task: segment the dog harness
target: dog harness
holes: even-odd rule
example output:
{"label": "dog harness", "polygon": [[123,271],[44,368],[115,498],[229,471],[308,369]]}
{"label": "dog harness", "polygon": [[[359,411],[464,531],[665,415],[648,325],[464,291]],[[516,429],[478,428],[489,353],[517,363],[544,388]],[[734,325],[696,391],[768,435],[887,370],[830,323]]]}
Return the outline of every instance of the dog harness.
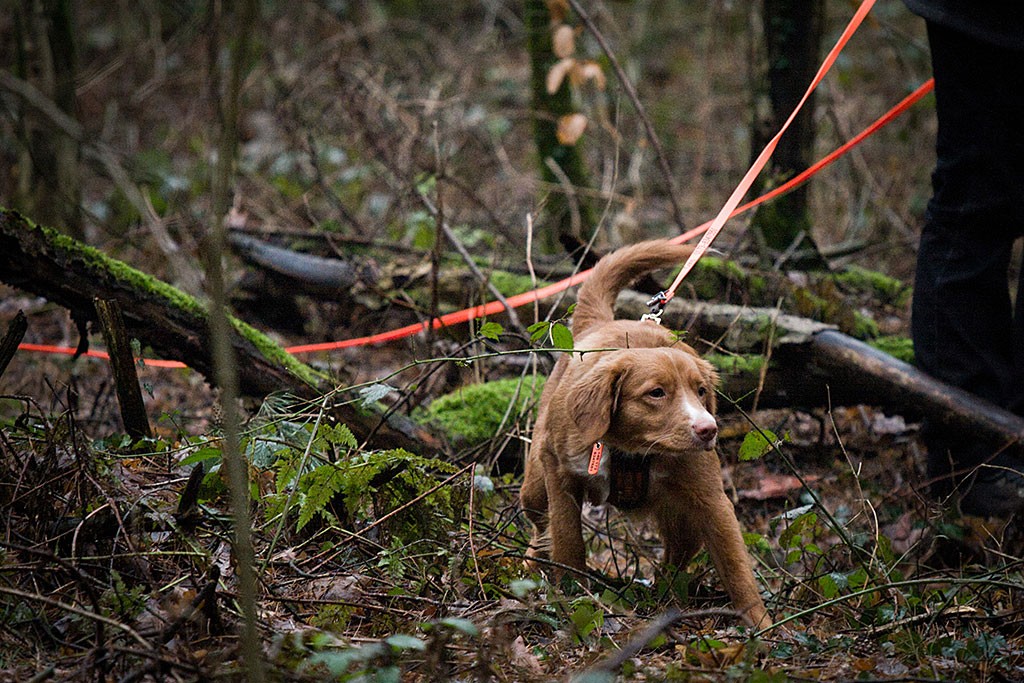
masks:
{"label": "dog harness", "polygon": [[650,482],[650,469],[651,461],[648,455],[630,453],[616,450],[606,446],[601,442],[596,442],[592,448],[588,469],[588,473],[593,476],[599,473],[603,459],[608,458],[609,488],[607,502],[622,510],[633,510],[642,506],[647,500]]}

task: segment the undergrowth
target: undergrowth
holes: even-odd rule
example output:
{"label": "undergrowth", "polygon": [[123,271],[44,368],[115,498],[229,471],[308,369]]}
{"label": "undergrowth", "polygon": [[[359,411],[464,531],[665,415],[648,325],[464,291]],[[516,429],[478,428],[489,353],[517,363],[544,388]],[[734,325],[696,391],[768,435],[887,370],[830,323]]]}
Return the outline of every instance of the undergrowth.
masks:
{"label": "undergrowth", "polygon": [[[810,438],[799,420],[769,412],[753,419],[774,421],[772,429],[724,416],[722,452],[759,580],[776,626],[757,633],[743,628],[729,608],[706,552],[675,572],[661,569],[654,533],[612,511],[590,507],[583,513],[592,566],[588,574],[555,586],[525,566],[526,524],[516,505],[516,479],[464,460],[363,446],[329,409],[341,392],[312,404],[272,395],[253,412],[241,436],[249,467],[264,643],[274,679],[362,681],[433,680],[546,680],[571,674],[579,681],[608,680],[612,669],[624,680],[692,678],[763,680],[908,677],[938,680],[1020,676],[1024,656],[1020,615],[1021,563],[1015,529],[935,512],[904,482],[893,497],[888,468],[866,475],[873,459],[843,442],[857,431],[838,413],[823,416],[836,439]],[[165,675],[188,679],[238,675],[232,635],[238,627],[230,536],[217,430],[134,442],[113,432],[97,438],[82,431],[72,409],[56,414],[25,398],[4,397],[0,498],[8,531],[3,543],[0,613],[5,667],[22,673],[42,663],[60,677],[83,678],[98,674],[129,680]],[[511,380],[488,389],[464,389],[451,397],[478,412],[529,421],[530,388]],[[803,479],[783,495],[764,499],[747,489],[795,475]],[[835,460],[795,468],[794,459],[810,448],[833,450]],[[615,660],[621,648],[633,648],[644,656]],[[483,420],[489,429],[506,429],[508,420]],[[652,634],[644,627],[665,620]]]}

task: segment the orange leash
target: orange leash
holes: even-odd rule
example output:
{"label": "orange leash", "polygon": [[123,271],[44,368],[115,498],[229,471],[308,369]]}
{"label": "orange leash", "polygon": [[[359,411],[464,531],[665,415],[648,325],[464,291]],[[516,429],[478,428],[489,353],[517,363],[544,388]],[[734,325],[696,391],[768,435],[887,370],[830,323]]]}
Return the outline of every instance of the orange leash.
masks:
{"label": "orange leash", "polygon": [[848,41],[858,28],[874,4],[876,0],[864,0],[827,56],[799,102],[781,128],[765,147],[759,155],[708,228],[670,287],[666,290],[653,298],[649,304],[652,310],[648,317],[658,320],[665,304],[674,297],[677,288],[696,263],[706,252],[770,158],[774,152],[781,137],[788,128],[808,98],[831,68]]}

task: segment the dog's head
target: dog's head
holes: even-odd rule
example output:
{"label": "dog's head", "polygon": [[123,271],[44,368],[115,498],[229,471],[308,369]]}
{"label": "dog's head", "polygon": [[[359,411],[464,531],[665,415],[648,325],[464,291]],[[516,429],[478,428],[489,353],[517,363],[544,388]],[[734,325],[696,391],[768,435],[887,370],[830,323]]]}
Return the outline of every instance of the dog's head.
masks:
{"label": "dog's head", "polygon": [[688,346],[679,345],[669,348],[635,348],[604,353],[573,379],[568,397],[569,413],[584,445],[603,439],[624,450],[635,453],[656,452],[668,454],[710,450],[716,446],[718,430],[714,415],[716,407],[715,390],[717,376],[712,366],[701,358]]}

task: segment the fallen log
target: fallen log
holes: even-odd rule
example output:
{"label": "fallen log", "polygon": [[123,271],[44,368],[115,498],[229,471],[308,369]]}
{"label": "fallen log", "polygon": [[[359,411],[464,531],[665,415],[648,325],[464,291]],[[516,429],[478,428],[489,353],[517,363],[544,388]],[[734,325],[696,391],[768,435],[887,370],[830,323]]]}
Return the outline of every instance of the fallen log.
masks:
{"label": "fallen log", "polygon": [[[806,408],[866,404],[915,419],[922,418],[972,434],[989,442],[1017,447],[1024,443],[1024,419],[947,385],[840,332],[832,326],[771,309],[689,301],[679,298],[670,302],[663,319],[665,326],[688,331],[689,340],[704,352],[698,339],[709,340],[733,352],[763,354],[768,360],[767,372],[723,372],[723,390],[745,408],[756,400],[759,407]],[[117,300],[122,307],[128,332],[166,358],[182,360],[210,379],[213,369],[206,344],[207,330],[205,311],[197,301],[179,291],[54,232],[38,228],[14,212],[0,209],[0,279],[15,287],[43,296],[88,319],[94,319],[93,296]],[[303,398],[315,398],[330,386],[330,379],[294,359],[262,335],[235,320],[233,338],[243,393],[256,396],[284,390]],[[421,450],[437,447],[435,438],[399,415],[392,416],[384,427],[374,432],[381,414],[348,405],[339,407],[339,417],[361,438],[373,433],[376,444]],[[647,295],[625,291],[618,300],[618,316],[635,319],[647,311]],[[562,312],[574,298],[570,292],[557,306]]]}
{"label": "fallen log", "polygon": [[330,299],[336,299],[348,293],[356,284],[376,280],[379,275],[372,262],[360,263],[302,253],[261,240],[239,232],[231,232],[228,239],[235,252],[248,263],[263,269],[294,286],[299,286],[307,293]]}
{"label": "fallen log", "polygon": [[[181,361],[205,376],[213,384],[214,376],[209,343],[208,318],[204,304],[175,288],[53,230],[37,226],[18,213],[0,207],[0,279],[8,285],[41,296],[68,309],[76,320],[97,320],[93,298],[116,301],[121,308],[127,332],[163,358]],[[260,398],[274,392],[287,392],[300,399],[315,400],[336,385],[335,380],[295,359],[262,333],[232,317],[231,341],[235,355],[241,393]],[[399,414],[389,417],[382,426],[380,410],[349,403],[335,406],[335,414],[360,438],[374,433],[374,444],[383,447],[400,447],[424,452],[437,446],[437,439]]]}
{"label": "fallen log", "polygon": [[[832,326],[769,309],[715,304],[674,299],[666,309],[662,323],[673,329],[687,330],[689,340],[700,349],[698,339],[713,340],[734,352],[763,354],[769,365],[763,377],[759,368],[722,373],[723,392],[746,410],[755,402],[759,408],[823,408],[854,405],[871,405],[912,420],[925,419],[944,428],[971,434],[994,449],[1006,448],[1015,452],[1024,452],[1024,419],[961,389],[942,382],[913,367],[837,330]],[[645,295],[625,291],[617,302],[617,316],[635,319],[648,310]]]}

